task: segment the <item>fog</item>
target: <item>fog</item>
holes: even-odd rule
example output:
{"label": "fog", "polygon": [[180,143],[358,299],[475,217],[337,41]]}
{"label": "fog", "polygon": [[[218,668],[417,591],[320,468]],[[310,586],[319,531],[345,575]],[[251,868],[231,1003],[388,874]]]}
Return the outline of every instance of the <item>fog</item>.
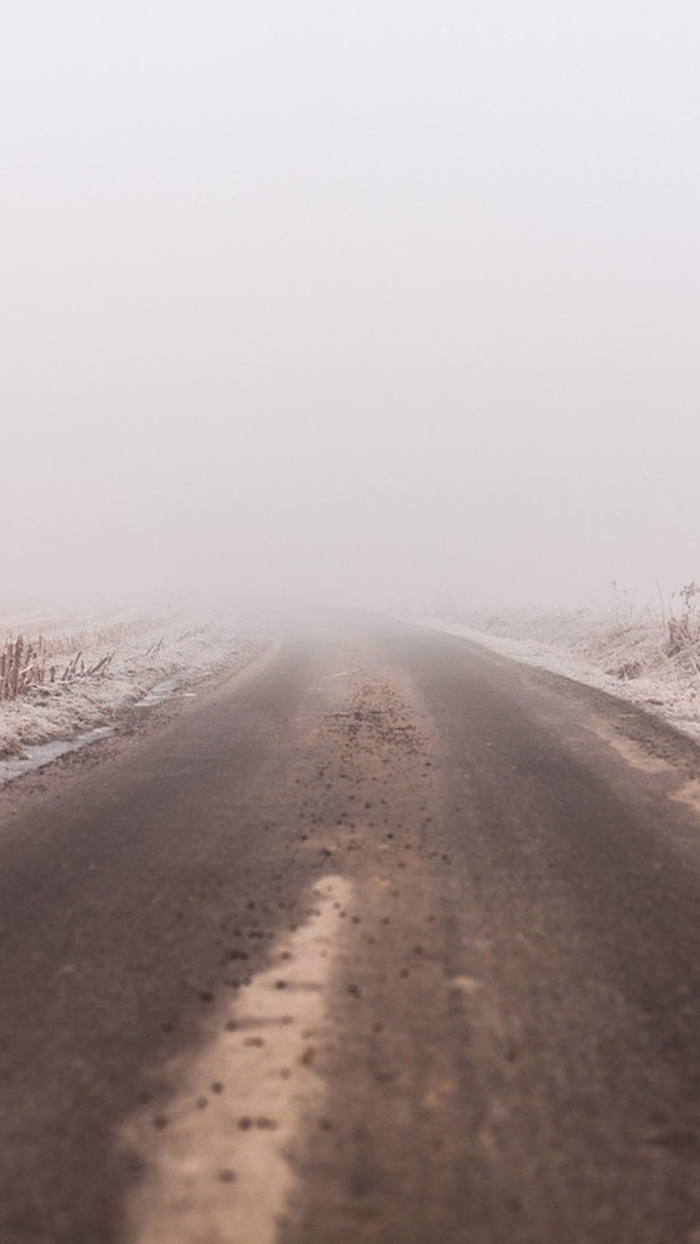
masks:
{"label": "fog", "polygon": [[700,576],[698,463],[700,134],[700,8],[690,1],[586,0],[187,0],[5,0],[0,4],[1,316],[3,590],[51,591],[67,587],[187,587],[385,605],[454,593],[464,599],[574,604],[605,598],[612,578],[642,599]]}

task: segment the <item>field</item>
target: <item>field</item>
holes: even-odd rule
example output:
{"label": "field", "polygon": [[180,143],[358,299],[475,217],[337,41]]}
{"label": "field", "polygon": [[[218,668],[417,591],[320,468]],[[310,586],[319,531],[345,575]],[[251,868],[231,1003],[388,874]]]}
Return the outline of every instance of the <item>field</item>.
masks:
{"label": "field", "polygon": [[116,603],[62,608],[17,602],[0,609],[0,758],[21,757],[27,748],[80,734],[115,722],[135,705],[152,703],[171,694],[187,694],[187,689],[246,656],[260,640],[259,628],[223,605],[205,607],[198,603]]}

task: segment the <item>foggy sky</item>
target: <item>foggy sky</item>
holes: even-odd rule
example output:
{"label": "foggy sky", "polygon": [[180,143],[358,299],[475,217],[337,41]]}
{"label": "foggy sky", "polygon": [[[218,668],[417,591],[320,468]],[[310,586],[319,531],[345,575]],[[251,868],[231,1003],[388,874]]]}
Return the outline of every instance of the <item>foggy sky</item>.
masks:
{"label": "foggy sky", "polygon": [[382,603],[449,590],[477,599],[577,603],[604,596],[613,577],[643,597],[700,577],[699,428],[700,10],[694,0],[550,0],[0,0],[1,589],[63,585],[194,585]]}

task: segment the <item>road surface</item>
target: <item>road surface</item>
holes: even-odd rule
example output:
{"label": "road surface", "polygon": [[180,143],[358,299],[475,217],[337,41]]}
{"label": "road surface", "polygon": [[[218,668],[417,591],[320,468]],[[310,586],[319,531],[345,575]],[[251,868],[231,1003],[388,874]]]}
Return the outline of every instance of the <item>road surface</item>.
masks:
{"label": "road surface", "polygon": [[297,626],[248,669],[184,705],[161,708],[132,729],[0,791],[0,1242],[7,1244],[697,1244],[700,1239],[700,750],[631,706],[562,678],[506,661],[463,640],[353,614]]}

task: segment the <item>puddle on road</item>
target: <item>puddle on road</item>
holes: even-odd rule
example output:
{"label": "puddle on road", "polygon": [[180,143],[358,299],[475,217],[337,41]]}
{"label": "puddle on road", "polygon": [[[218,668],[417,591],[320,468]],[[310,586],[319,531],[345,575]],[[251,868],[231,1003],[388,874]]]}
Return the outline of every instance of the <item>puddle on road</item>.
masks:
{"label": "puddle on road", "polygon": [[[65,755],[81,750],[95,742],[115,734],[115,726],[101,726],[80,733],[69,739],[60,739],[25,746],[20,756],[12,756],[0,759],[0,787],[24,774],[46,767]],[[176,696],[183,698],[194,698],[197,692],[184,690],[185,682],[183,678],[175,677],[158,684],[132,706],[136,709],[145,709],[157,706]]]}
{"label": "puddle on road", "polygon": [[104,726],[80,734],[69,740],[58,740],[27,746],[21,756],[4,758],[0,762],[0,786],[28,772],[45,767],[65,755],[79,750],[99,740],[110,736],[114,731],[113,727]]}
{"label": "puddle on road", "polygon": [[314,1068],[315,1055],[328,1038],[327,996],[344,922],[338,919],[339,909],[345,910],[352,896],[351,883],[336,875],[320,880],[312,892],[312,915],[307,924],[280,940],[271,951],[271,967],[252,977],[252,982],[213,1016],[204,1048],[176,1058],[164,1072],[176,1091],[160,1116],[144,1109],[125,1126],[121,1138],[145,1165],[145,1177],[131,1198],[129,1216],[132,1244],[263,1244],[273,1244],[295,1179],[289,1153],[307,1117],[322,1110],[325,1086]]}

